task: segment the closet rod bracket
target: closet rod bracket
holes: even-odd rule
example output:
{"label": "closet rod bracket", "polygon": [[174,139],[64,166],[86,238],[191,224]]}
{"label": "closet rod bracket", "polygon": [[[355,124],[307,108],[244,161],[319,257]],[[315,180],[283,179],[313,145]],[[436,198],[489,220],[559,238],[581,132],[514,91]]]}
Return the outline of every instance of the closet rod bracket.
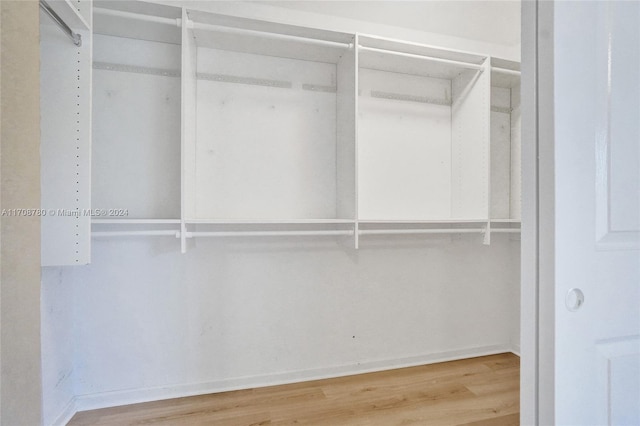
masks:
{"label": "closet rod bracket", "polygon": [[81,47],[82,45],[82,39],[81,35],[72,30],[64,21],[51,7],[45,0],[39,0],[39,6],[65,33],[72,41],[76,46]]}

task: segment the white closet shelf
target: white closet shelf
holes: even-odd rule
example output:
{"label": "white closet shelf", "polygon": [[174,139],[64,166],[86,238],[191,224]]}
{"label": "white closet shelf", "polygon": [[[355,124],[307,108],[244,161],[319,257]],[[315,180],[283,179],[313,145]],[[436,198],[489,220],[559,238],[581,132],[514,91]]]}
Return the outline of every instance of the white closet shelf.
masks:
{"label": "white closet shelf", "polygon": [[[487,59],[487,55],[478,54],[454,49],[450,49],[424,44],[367,34],[361,34],[359,37],[359,45],[363,47],[374,48],[385,50],[430,57],[458,62],[475,64],[480,65]],[[504,63],[511,64],[508,61],[496,62],[492,60],[492,65],[504,67]]]}
{"label": "white closet shelf", "polygon": [[520,71],[515,69],[500,68],[492,67],[491,70],[491,78],[492,80],[491,85],[495,87],[509,88],[510,89],[519,86],[520,82]]}
{"label": "white closet shelf", "polygon": [[156,16],[148,14],[132,12],[130,11],[107,8],[99,7],[94,7],[93,11],[95,15],[106,17],[110,17],[134,20],[179,27],[181,24],[181,18],[170,18],[162,16]]}
{"label": "white closet shelf", "polygon": [[208,48],[277,57],[331,63],[338,63],[345,51],[353,51],[353,34],[335,32],[243,18],[233,17],[187,9],[188,21],[187,27],[198,47]]}
{"label": "white closet shelf", "polygon": [[344,49],[353,47],[353,34],[300,26],[283,24],[247,18],[243,18],[191,9],[186,9],[190,21],[189,28],[196,30],[202,30],[225,33],[236,35],[250,35],[268,39],[271,43],[275,39],[307,42],[312,44],[319,43]]}
{"label": "white closet shelf", "polygon": [[360,52],[369,52],[387,55],[397,56],[427,61],[435,63],[444,64],[463,69],[473,69],[482,71],[482,65],[480,64],[471,63],[436,57],[426,55],[409,53],[363,46],[361,44],[360,48]]}
{"label": "white closet shelf", "polygon": [[100,2],[100,7],[94,7],[94,33],[134,39],[181,45],[181,8],[150,3],[142,2],[113,1]]}
{"label": "white closet shelf", "polygon": [[482,73],[485,69],[486,56],[446,49],[438,48],[432,46],[366,35],[360,35],[359,40],[359,68],[364,69],[369,69],[428,77],[448,79],[453,79],[461,73],[469,70]]}
{"label": "white closet shelf", "polygon": [[280,33],[248,29],[194,22],[192,26],[195,30],[200,30],[228,34],[244,36],[254,36],[267,38],[271,40],[276,40],[293,41],[308,44],[345,49],[349,49],[353,48],[353,44],[348,42],[340,42],[284,33]]}

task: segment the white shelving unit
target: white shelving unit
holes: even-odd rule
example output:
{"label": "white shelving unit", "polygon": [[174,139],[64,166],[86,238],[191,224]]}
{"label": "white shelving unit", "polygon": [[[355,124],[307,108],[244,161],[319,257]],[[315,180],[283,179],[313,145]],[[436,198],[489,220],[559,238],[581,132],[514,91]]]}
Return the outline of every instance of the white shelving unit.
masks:
{"label": "white shelving unit", "polygon": [[521,150],[520,135],[521,131],[520,98],[520,77],[519,64],[513,62],[496,60],[492,60],[491,85],[491,207],[492,232],[519,232],[521,213],[521,169],[520,162]]}
{"label": "white shelving unit", "polygon": [[359,62],[358,145],[358,201],[359,235],[469,233],[486,233],[488,218],[489,131],[488,127],[489,101],[489,61],[487,57],[369,36],[360,36]]}
{"label": "white shelving unit", "polygon": [[[237,221],[299,220],[317,221],[353,219],[353,209],[346,206],[353,203],[353,190],[339,191],[337,182],[353,172],[353,159],[341,157],[342,144],[354,144],[353,135],[343,135],[352,131],[338,115],[337,99],[353,92],[353,85],[341,84],[339,74],[353,75],[352,48],[353,36],[332,33],[332,38],[279,25],[266,28],[248,20],[236,22],[203,13],[189,12],[189,21],[193,23],[193,29],[189,29],[187,43],[192,45],[191,66],[185,66],[184,80],[187,85],[195,85],[195,98],[185,100],[196,113],[195,130],[189,129],[195,136],[185,140],[186,198],[186,220]],[[343,161],[348,162],[351,167],[339,167]]]}
{"label": "white shelving unit", "polygon": [[92,200],[94,236],[178,236],[181,215],[181,118],[181,30],[179,25],[182,9],[146,3],[118,2],[96,2],[93,70],[94,74],[93,95],[94,117],[93,127]]}
{"label": "white shelving unit", "polygon": [[183,73],[184,96],[183,115],[185,125],[183,129],[183,214],[187,238],[196,236],[285,235],[293,236],[352,235],[355,216],[355,100],[355,66],[354,35],[330,32],[229,17],[187,10],[185,14]]}
{"label": "white shelving unit", "polygon": [[55,0],[41,3],[40,22],[40,61],[41,73],[40,96],[41,124],[41,207],[38,214],[41,218],[41,262],[43,266],[66,265],[82,265],[90,262],[90,216],[86,213],[90,208],[91,188],[91,68],[92,46],[91,1]]}
{"label": "white shelving unit", "polygon": [[359,152],[359,220],[392,219],[410,221],[465,219],[487,219],[488,169],[488,148],[487,109],[489,76],[486,57],[466,55],[368,37],[360,37],[358,142]]}
{"label": "white shelving unit", "polygon": [[366,35],[343,33],[228,16],[169,6],[127,2],[97,2],[95,12],[93,209],[128,209],[126,217],[98,217],[93,220],[93,236],[178,236],[184,253],[189,237],[242,237],[317,236],[346,237],[358,248],[360,236],[381,235],[479,233],[487,244],[491,232],[515,232],[519,217],[519,122],[517,65],[480,55]]}

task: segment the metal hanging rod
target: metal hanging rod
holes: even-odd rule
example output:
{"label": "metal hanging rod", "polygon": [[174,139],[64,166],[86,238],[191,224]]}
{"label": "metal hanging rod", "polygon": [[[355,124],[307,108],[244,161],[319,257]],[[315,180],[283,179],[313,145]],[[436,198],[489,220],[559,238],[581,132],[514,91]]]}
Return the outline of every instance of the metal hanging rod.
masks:
{"label": "metal hanging rod", "polygon": [[377,53],[390,54],[390,55],[406,57],[428,61],[433,62],[447,64],[457,66],[463,68],[477,70],[482,70],[482,65],[478,64],[439,58],[416,54],[395,51],[384,49],[375,48],[360,46],[359,49],[361,51],[365,51]]}
{"label": "metal hanging rod", "polygon": [[285,237],[292,236],[354,236],[354,230],[326,230],[322,231],[317,231],[213,231],[209,232],[199,231],[186,233],[186,238],[201,237],[276,237],[281,236]]}
{"label": "metal hanging rod", "polygon": [[91,223],[97,225],[109,224],[126,225],[151,225],[162,224],[160,225],[169,224],[179,224],[182,222],[178,219],[116,219],[102,218],[96,217],[91,219]]}
{"label": "metal hanging rod", "polygon": [[487,229],[481,228],[434,228],[432,229],[362,229],[358,231],[359,235],[400,235],[423,234],[447,234],[470,233],[485,233]]}
{"label": "metal hanging rod", "polygon": [[82,44],[82,40],[81,35],[73,31],[64,21],[50,6],[45,0],[40,0],[39,3],[40,8],[57,24],[72,41],[76,46],[80,47]]}
{"label": "metal hanging rod", "polygon": [[503,68],[493,67],[492,66],[492,71],[502,74],[509,75],[520,76],[521,74],[521,72],[517,70],[512,70]]}

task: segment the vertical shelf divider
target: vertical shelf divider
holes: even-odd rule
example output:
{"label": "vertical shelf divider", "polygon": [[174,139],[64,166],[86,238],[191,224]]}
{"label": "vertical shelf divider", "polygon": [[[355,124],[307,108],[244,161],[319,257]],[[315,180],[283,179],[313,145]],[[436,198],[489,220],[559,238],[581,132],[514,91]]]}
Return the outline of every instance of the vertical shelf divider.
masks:
{"label": "vertical shelf divider", "polygon": [[354,247],[357,247],[357,174],[356,170],[357,154],[357,49],[357,37],[353,37],[353,47],[346,50],[336,65],[337,70],[336,125],[336,217],[353,220],[354,240]]}
{"label": "vertical shelf divider", "polygon": [[492,233],[519,233],[520,185],[520,170],[519,91],[519,80],[520,74],[517,63],[494,58],[490,58],[490,89],[491,97],[490,102],[489,123],[491,123],[490,142],[490,192],[489,215]]}
{"label": "vertical shelf divider", "polygon": [[483,119],[485,127],[484,135],[486,144],[486,174],[487,178],[486,183],[487,190],[486,197],[486,219],[487,217],[486,229],[483,241],[483,245],[490,245],[491,241],[491,196],[492,192],[491,179],[491,116],[491,57],[488,55],[483,64],[483,71],[486,75],[485,84],[486,101],[482,112],[484,116]]}
{"label": "vertical shelf divider", "polygon": [[355,184],[354,193],[354,249],[359,249],[360,232],[359,231],[359,183],[358,160],[359,156],[358,137],[358,106],[359,98],[358,94],[359,86],[359,51],[360,47],[359,38],[359,33],[356,33],[354,37],[354,43],[353,52],[355,60],[354,69],[354,113],[355,117],[354,124],[354,132],[355,136],[354,147],[355,152],[354,165],[354,186]]}
{"label": "vertical shelf divider", "polygon": [[[90,22],[82,16],[74,4],[68,1],[52,1],[48,4],[69,28],[80,35],[82,44],[77,47],[48,16],[40,22],[40,66],[41,153],[41,208],[32,213],[41,217],[41,266],[84,265],[91,262],[91,142],[92,132],[91,127],[93,34]],[[82,6],[90,16],[92,3],[83,1]]]}
{"label": "vertical shelf divider", "polygon": [[181,244],[181,253],[186,253],[187,249],[186,239],[188,234],[187,229],[187,218],[192,217],[194,213],[191,208],[193,197],[192,190],[194,166],[190,163],[194,157],[195,142],[196,92],[197,88],[196,73],[196,57],[197,53],[195,43],[191,35],[190,22],[187,9],[183,7],[182,12],[181,44],[182,48],[181,53],[181,143],[181,194],[180,198],[181,208],[180,236]]}

